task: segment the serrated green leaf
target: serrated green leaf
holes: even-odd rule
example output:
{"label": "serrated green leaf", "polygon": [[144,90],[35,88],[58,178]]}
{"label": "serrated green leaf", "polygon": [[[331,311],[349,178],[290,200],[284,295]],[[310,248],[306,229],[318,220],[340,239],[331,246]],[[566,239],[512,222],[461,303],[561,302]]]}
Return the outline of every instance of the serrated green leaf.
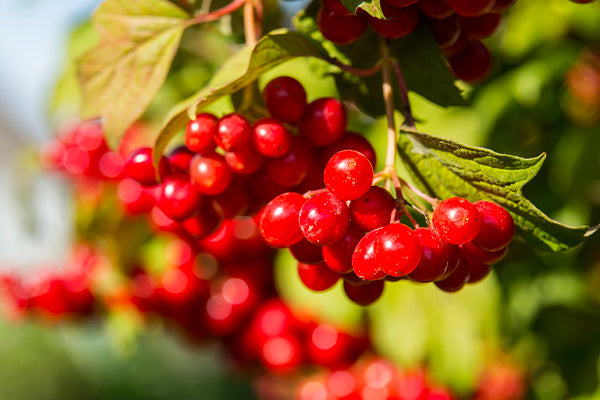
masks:
{"label": "serrated green leaf", "polygon": [[174,106],[165,121],[155,144],[155,161],[159,158],[170,141],[179,130],[183,128],[196,113],[204,107],[222,96],[229,95],[241,89],[257,79],[261,74],[288,60],[298,57],[314,57],[328,60],[327,52],[315,41],[299,32],[291,32],[283,29],[270,33],[257,42],[255,46],[242,48],[221,67],[206,86],[192,96]]}
{"label": "serrated green leaf", "polygon": [[398,136],[398,151],[414,181],[423,190],[430,195],[442,199],[457,196],[466,198],[471,201],[488,200],[503,206],[511,213],[519,230],[527,240],[544,250],[555,251],[566,250],[582,242],[589,228],[584,226],[580,227],[570,227],[553,220],[547,216],[522,195],[522,187],[537,174],[545,158],[545,154],[529,159],[497,153],[487,149],[468,146],[449,140],[410,130],[401,130]]}
{"label": "serrated green leaf", "polygon": [[125,0],[107,0],[98,8],[93,17],[94,24],[101,36],[101,42],[83,56],[78,65],[78,74],[82,91],[82,119],[102,117],[107,138],[112,145],[116,144],[126,129],[141,116],[164,81],[169,69],[190,15],[173,4],[165,0],[141,0],[133,2]]}
{"label": "serrated green leaf", "polygon": [[365,11],[373,17],[381,19],[385,19],[379,0],[368,1],[360,0],[341,0],[341,1],[345,8],[352,12],[354,15],[358,11],[356,10],[361,9]]}

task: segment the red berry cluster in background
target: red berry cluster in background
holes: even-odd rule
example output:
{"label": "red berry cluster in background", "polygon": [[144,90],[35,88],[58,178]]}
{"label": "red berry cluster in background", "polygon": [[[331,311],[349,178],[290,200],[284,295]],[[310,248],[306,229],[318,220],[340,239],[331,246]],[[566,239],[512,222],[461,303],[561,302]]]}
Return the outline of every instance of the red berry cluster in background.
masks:
{"label": "red berry cluster in background", "polygon": [[475,82],[483,80],[491,69],[492,61],[490,53],[481,40],[490,36],[497,30],[502,18],[502,12],[508,9],[516,0],[382,0],[381,7],[386,19],[379,19],[369,15],[360,8],[355,16],[344,7],[340,0],[324,0],[316,18],[319,28],[325,38],[339,45],[344,45],[352,43],[359,39],[369,26],[379,35],[391,39],[403,38],[413,32],[421,20],[429,26],[435,39],[446,57],[455,76],[467,82]]}
{"label": "red berry cluster in background", "polygon": [[585,48],[579,55],[575,63],[568,71],[566,77],[566,85],[570,96],[567,103],[567,110],[572,119],[580,125],[587,126],[595,125],[600,119],[600,49],[596,48]]}

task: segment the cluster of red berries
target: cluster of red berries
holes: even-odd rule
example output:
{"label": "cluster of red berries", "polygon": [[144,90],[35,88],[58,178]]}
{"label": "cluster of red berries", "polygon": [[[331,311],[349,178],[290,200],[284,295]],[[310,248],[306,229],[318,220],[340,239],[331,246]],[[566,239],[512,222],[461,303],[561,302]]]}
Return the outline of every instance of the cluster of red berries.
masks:
{"label": "cluster of red berries", "polygon": [[585,48],[579,55],[576,62],[568,71],[566,77],[566,83],[570,96],[570,100],[567,105],[569,113],[574,120],[581,125],[591,126],[600,120],[600,50],[597,48]]}
{"label": "cluster of red berries", "polygon": [[26,277],[14,274],[6,274],[0,277],[0,299],[4,314],[12,318],[18,318],[26,314],[34,314],[50,319],[68,316],[89,315],[94,311],[96,298],[91,289],[92,275],[99,267],[103,258],[88,246],[81,245],[73,248],[68,262],[59,269],[49,266],[45,269]]}
{"label": "cluster of red berries", "polygon": [[362,36],[369,25],[380,36],[392,39],[404,37],[415,31],[420,19],[424,19],[429,26],[437,42],[448,60],[450,66],[456,77],[468,82],[480,81],[490,72],[492,59],[490,53],[481,40],[491,36],[500,24],[502,17],[501,13],[510,7],[516,0],[382,0],[381,7],[386,19],[378,19],[359,9],[355,16],[343,6],[340,0],[324,0],[316,18],[319,28],[325,38],[339,45],[350,44]]}

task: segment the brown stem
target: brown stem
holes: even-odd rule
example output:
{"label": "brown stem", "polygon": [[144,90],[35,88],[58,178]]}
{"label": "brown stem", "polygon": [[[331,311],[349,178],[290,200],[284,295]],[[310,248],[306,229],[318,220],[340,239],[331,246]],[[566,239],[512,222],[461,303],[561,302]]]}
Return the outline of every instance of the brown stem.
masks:
{"label": "brown stem", "polygon": [[254,46],[257,41],[257,34],[255,14],[253,0],[244,0],[244,10],[243,14],[244,22],[244,27],[246,43],[247,45]]}
{"label": "brown stem", "polygon": [[408,95],[408,91],[404,77],[398,61],[394,60],[392,63],[394,68],[395,74],[398,82],[398,86],[401,98],[403,103],[403,107],[405,119],[405,125],[414,128],[415,126],[415,121],[413,116],[409,99]]}
{"label": "brown stem", "polygon": [[223,7],[208,13],[204,13],[200,14],[189,20],[188,19],[187,25],[189,26],[198,24],[217,20],[226,15],[229,14],[238,9],[245,4],[246,0],[234,0],[227,5]]}
{"label": "brown stem", "polygon": [[396,194],[397,204],[401,209],[404,215],[406,215],[409,220],[412,224],[415,229],[419,227],[419,225],[414,218],[410,213],[406,206],[406,202],[403,196],[402,189],[402,185],[399,178],[396,173],[394,169],[390,171],[390,176],[394,184]]}
{"label": "brown stem", "polygon": [[407,187],[414,193],[418,196],[426,201],[430,204],[435,208],[439,203],[439,199],[433,198],[421,191],[413,185],[400,178],[399,179],[403,185]]}
{"label": "brown stem", "polygon": [[394,103],[391,79],[389,56],[389,48],[384,38],[382,38],[380,42],[381,46],[381,52],[383,63],[383,80],[382,89],[386,112],[387,126],[387,143],[385,165],[386,169],[395,170],[396,150],[396,130],[394,114]]}
{"label": "brown stem", "polygon": [[359,68],[355,67],[345,64],[338,60],[334,58],[332,59],[332,63],[342,70],[350,73],[354,75],[362,77],[366,77],[374,75],[380,70],[384,59],[380,59],[376,64],[369,68]]}

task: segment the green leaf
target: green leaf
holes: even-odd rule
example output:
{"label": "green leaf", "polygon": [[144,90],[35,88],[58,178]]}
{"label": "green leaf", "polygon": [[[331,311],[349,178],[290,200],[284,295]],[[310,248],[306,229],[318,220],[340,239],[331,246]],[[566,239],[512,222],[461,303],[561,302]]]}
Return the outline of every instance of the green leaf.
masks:
{"label": "green leaf", "polygon": [[141,0],[133,2],[126,0],[107,0],[98,8],[93,17],[94,24],[101,37],[100,43],[85,54],[79,62],[78,73],[82,91],[82,119],[102,117],[107,138],[112,145],[116,144],[126,129],[140,117],[164,82],[190,15],[173,4],[165,0]]}
{"label": "green leaf", "polygon": [[523,196],[522,187],[537,174],[545,158],[545,154],[530,159],[496,153],[491,150],[463,145],[450,140],[410,130],[401,130],[398,136],[398,151],[414,181],[423,190],[430,195],[442,199],[457,196],[466,198],[471,201],[488,200],[503,206],[511,213],[518,228],[525,238],[542,249],[552,251],[561,251],[577,245],[582,242],[589,231],[588,227],[570,227],[553,220],[548,217]]}
{"label": "green leaf", "polygon": [[207,85],[194,95],[174,106],[165,121],[155,144],[154,158],[156,162],[174,135],[181,129],[204,107],[223,96],[232,94],[253,82],[263,73],[286,61],[298,57],[313,57],[328,60],[327,52],[316,42],[307,36],[297,32],[291,32],[283,30],[274,31],[265,36],[252,47],[245,47],[236,53],[220,68]]}
{"label": "green leaf", "polygon": [[378,0],[369,1],[357,0],[341,0],[341,1],[345,8],[355,14],[359,8],[365,11],[372,16],[381,19],[385,19],[384,15],[381,8],[380,1]]}

